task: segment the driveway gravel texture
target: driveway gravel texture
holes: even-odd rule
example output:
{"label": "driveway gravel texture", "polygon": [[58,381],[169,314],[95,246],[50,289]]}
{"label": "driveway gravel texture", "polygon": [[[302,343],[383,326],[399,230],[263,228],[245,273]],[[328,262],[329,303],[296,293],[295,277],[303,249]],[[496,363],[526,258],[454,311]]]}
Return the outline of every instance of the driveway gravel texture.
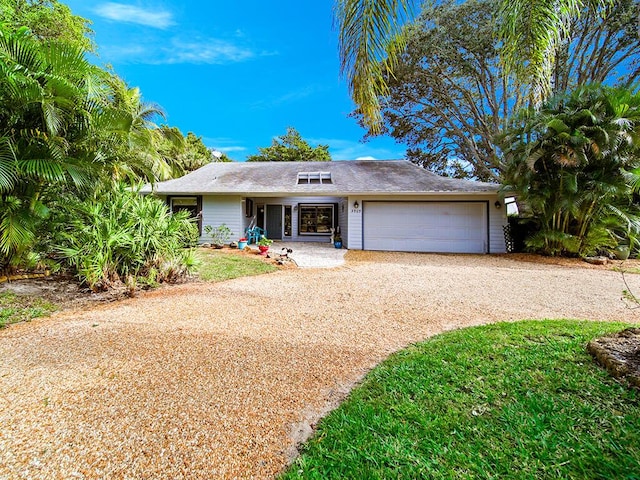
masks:
{"label": "driveway gravel texture", "polygon": [[[0,331],[0,479],[114,478],[147,479],[275,478],[295,455],[297,442],[304,440],[318,419],[338,404],[364,374],[394,351],[443,331],[491,322],[549,318],[638,321],[638,312],[627,308],[621,298],[625,287],[620,273],[608,270],[525,262],[506,256],[445,255],[348,252],[346,265],[333,269],[295,269],[219,283],[192,283],[159,289],[131,299],[82,311],[67,311]],[[640,275],[626,275],[630,288],[640,292]]]}

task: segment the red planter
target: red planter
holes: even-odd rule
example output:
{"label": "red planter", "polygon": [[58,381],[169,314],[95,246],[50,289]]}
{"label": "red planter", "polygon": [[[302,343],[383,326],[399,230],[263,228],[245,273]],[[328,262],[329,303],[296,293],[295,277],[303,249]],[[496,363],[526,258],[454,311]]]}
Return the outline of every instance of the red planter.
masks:
{"label": "red planter", "polygon": [[258,248],[260,252],[261,255],[266,255],[266,253],[269,249],[269,246],[265,246],[259,245]]}

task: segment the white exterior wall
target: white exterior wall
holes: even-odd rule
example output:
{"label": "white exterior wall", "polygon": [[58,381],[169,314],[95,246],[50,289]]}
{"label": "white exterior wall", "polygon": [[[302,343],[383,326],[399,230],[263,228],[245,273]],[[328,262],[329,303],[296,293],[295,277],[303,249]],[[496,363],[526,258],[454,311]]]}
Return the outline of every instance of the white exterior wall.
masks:
{"label": "white exterior wall", "polygon": [[[348,221],[347,223],[348,233],[347,248],[357,250],[362,250],[363,246],[363,230],[362,232],[363,221],[362,217],[363,207],[362,202],[363,198],[359,197],[353,197],[349,196],[347,202]],[[354,208],[354,203],[358,200],[358,209]],[[373,199],[376,197],[367,197],[367,199]]]}
{"label": "white exterior wall", "polygon": [[[490,253],[506,253],[506,247],[504,233],[504,226],[508,224],[507,217],[507,209],[503,201],[494,196],[489,199],[489,231]],[[497,209],[494,204],[499,199],[502,208]]]}
{"label": "white exterior wall", "polygon": [[348,249],[348,234],[349,230],[348,225],[349,214],[348,207],[348,200],[345,198],[341,198],[339,204],[338,220],[340,228],[340,235],[343,241],[343,247]]}
{"label": "white exterior wall", "polygon": [[[506,253],[506,248],[504,239],[503,226],[507,224],[506,209],[502,201],[500,210],[496,208],[494,204],[498,199],[498,195],[440,195],[418,196],[402,196],[398,195],[392,196],[349,196],[347,209],[349,217],[347,223],[346,242],[349,249],[359,250],[363,249],[363,201],[370,201],[437,201],[441,202],[454,201],[466,201],[487,202],[489,218],[489,253]],[[357,209],[353,208],[355,200],[359,204]]]}
{"label": "white exterior wall", "polygon": [[[299,204],[338,204],[337,208],[334,212],[338,219],[338,223],[344,233],[344,222],[346,222],[346,216],[342,217],[340,201],[344,200],[340,197],[311,197],[304,196],[300,197],[249,197],[253,202],[253,209],[252,216],[257,214],[257,205],[279,205],[292,207],[292,237],[283,237],[284,241],[307,242],[329,242],[329,235],[299,235],[298,222],[299,224],[299,209],[297,208]],[[244,223],[246,227],[252,218],[246,218]],[[244,218],[244,200],[242,203],[242,215]],[[267,232],[268,237],[270,232]]]}
{"label": "white exterior wall", "polygon": [[[363,201],[369,201],[462,201],[470,201],[487,202],[489,217],[489,253],[506,253],[503,228],[507,223],[507,210],[501,200],[501,208],[497,209],[494,204],[498,199],[498,195],[446,195],[414,196],[387,195],[382,196],[316,197],[250,197],[253,201],[253,215],[256,215],[257,204],[288,205],[294,207],[301,203],[306,204],[323,203],[338,204],[336,213],[340,227],[344,247],[360,251],[363,246]],[[252,217],[245,217],[245,197],[230,195],[206,196],[202,196],[202,217],[203,234],[199,242],[205,243],[210,241],[203,229],[207,224],[216,227],[224,223],[233,231],[232,240],[236,241],[243,235]],[[294,208],[292,212],[292,237],[286,237],[285,240],[319,242],[329,241],[327,236],[298,236],[299,210]],[[354,208],[354,201],[358,201],[359,209]]]}
{"label": "white exterior wall", "polygon": [[243,219],[244,215],[242,208],[244,204],[241,200],[241,196],[202,196],[202,224],[203,232],[199,242],[203,243],[207,243],[211,241],[204,229],[208,224],[214,228],[224,223],[231,229],[232,233],[230,241],[237,241],[244,233]]}

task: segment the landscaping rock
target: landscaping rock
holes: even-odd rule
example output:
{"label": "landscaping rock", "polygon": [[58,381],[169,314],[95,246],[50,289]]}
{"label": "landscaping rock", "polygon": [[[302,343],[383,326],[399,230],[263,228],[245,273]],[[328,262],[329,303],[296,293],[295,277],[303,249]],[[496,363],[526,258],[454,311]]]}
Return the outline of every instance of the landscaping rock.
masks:
{"label": "landscaping rock", "polygon": [[640,388],[640,328],[630,328],[612,335],[593,340],[588,344],[587,349],[596,359],[611,375],[617,378],[625,378],[633,386]]}
{"label": "landscaping rock", "polygon": [[601,256],[597,256],[595,257],[585,257],[584,260],[586,262],[595,265],[606,265],[608,261],[607,257]]}

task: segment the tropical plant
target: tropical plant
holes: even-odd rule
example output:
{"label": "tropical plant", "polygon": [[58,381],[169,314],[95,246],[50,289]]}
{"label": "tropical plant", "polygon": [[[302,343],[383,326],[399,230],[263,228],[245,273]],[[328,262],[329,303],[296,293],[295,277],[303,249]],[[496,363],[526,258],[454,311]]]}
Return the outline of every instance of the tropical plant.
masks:
{"label": "tropical plant", "polygon": [[600,11],[600,15],[606,15],[608,9],[615,4],[614,0],[501,0],[499,37],[503,46],[501,52],[502,59],[507,73],[514,73],[522,83],[530,85],[529,96],[534,105],[540,105],[552,92],[552,74],[563,43],[570,35],[572,25],[586,7]]}
{"label": "tropical plant", "polygon": [[298,131],[292,127],[288,127],[285,135],[275,138],[270,147],[263,148],[259,148],[261,153],[247,157],[247,161],[251,162],[258,161],[307,161],[311,162],[320,161],[331,161],[331,157],[328,145],[320,145],[313,147],[306,141],[302,137]]}
{"label": "tropical plant", "polygon": [[95,200],[60,205],[61,212],[58,217],[57,251],[62,258],[93,291],[104,290],[112,286],[124,283],[130,285],[140,281],[151,283],[176,281],[190,272],[194,265],[193,249],[186,248],[196,243],[198,234],[197,228],[186,212],[171,213],[165,203],[160,199],[140,195],[137,188],[131,188],[122,184],[106,192]]}
{"label": "tropical plant", "polygon": [[74,45],[88,51],[92,51],[94,47],[92,40],[93,33],[90,27],[90,21],[72,13],[68,6],[56,0],[0,0],[0,16],[5,27],[11,30],[17,31],[22,27],[27,27],[36,38],[43,41],[60,40]]}
{"label": "tropical plant", "polygon": [[221,246],[227,243],[233,234],[232,230],[224,223],[216,227],[208,225],[204,227],[205,231],[210,238],[213,244]]}
{"label": "tropical plant", "polygon": [[157,107],[144,104],[138,89],[130,88],[112,72],[98,68],[86,60],[84,49],[65,42],[36,40],[25,28],[14,33],[0,28],[0,270],[16,266],[34,249],[37,238],[43,235],[37,233],[50,213],[50,204],[60,197],[88,198],[105,182],[117,182],[126,178],[150,181],[169,178],[176,171],[157,150],[164,134],[152,121],[162,113]]}
{"label": "tropical plant", "polygon": [[[500,46],[496,37],[496,22],[499,0],[471,0],[461,2],[449,1],[426,4],[417,20],[408,28],[406,48],[392,74],[384,76],[390,89],[388,95],[380,98],[384,123],[382,132],[409,146],[406,157],[436,173],[461,178],[466,177],[498,182],[503,168],[502,154],[495,138],[508,126],[509,119],[524,101],[526,92],[524,88],[519,88],[516,79],[504,75],[499,54]],[[638,78],[640,67],[635,60],[640,52],[640,37],[636,32],[640,9],[638,0],[619,0],[603,19],[598,22],[599,14],[586,8],[571,28],[570,37],[562,45],[562,62],[557,63],[553,73],[555,92],[561,93],[578,85],[595,82],[613,85],[628,85]]]}
{"label": "tropical plant", "polygon": [[266,236],[262,235],[258,241],[257,244],[259,246],[265,247],[269,247],[273,242],[273,240],[267,238]]}
{"label": "tropical plant", "polygon": [[640,233],[640,219],[637,215],[638,207],[634,202],[633,193],[640,185],[640,94],[621,88],[592,86],[579,88],[570,94],[554,98],[537,111],[530,109],[523,114],[522,124],[509,130],[503,138],[506,164],[504,179],[504,191],[517,194],[525,216],[537,224],[537,231],[525,243],[532,249],[548,255],[587,255],[625,243],[636,246]]}
{"label": "tropical plant", "polygon": [[99,171],[99,157],[96,151],[87,141],[92,109],[88,88],[98,76],[98,69],[85,60],[83,51],[68,44],[54,42],[46,44],[36,42],[25,29],[13,34],[0,30],[0,147],[0,269],[12,264],[31,247],[38,225],[48,215],[47,202],[52,193],[51,186],[59,189],[89,190]]}
{"label": "tropical plant", "polygon": [[[418,2],[407,0],[336,0],[335,16],[339,31],[339,48],[342,74],[346,77],[351,95],[366,126],[374,133],[378,133],[382,125],[379,98],[387,95],[388,91],[385,75],[393,71],[406,45],[405,23],[413,17],[415,6]],[[500,0],[501,4],[499,22],[501,26],[500,40],[504,45],[502,56],[507,73],[515,73],[523,85],[531,85],[530,96],[538,100],[544,99],[547,94],[557,48],[566,33],[571,20],[577,17],[585,5],[611,5],[613,0],[504,0]]]}
{"label": "tropical plant", "polygon": [[222,154],[215,156],[212,151],[203,142],[202,137],[198,137],[192,132],[188,132],[185,137],[178,128],[164,125],[159,128],[161,134],[159,151],[164,158],[167,164],[171,165],[174,172],[174,176],[180,176],[200,168],[214,161],[230,161],[227,157]]}

